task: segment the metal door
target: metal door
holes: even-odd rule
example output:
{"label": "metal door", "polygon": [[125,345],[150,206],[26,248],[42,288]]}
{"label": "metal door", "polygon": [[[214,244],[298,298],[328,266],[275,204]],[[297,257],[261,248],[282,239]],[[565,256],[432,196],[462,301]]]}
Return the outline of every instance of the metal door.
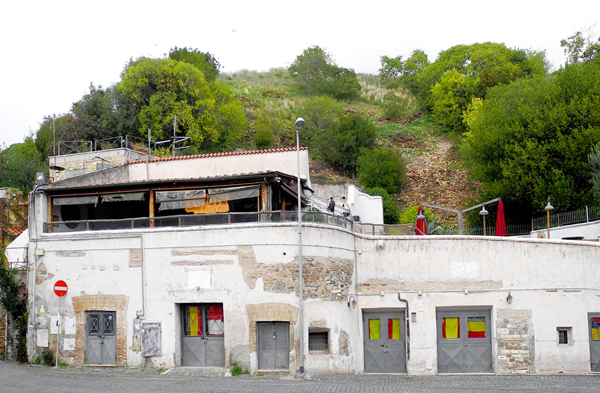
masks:
{"label": "metal door", "polygon": [[438,373],[492,373],[492,359],[491,336],[490,310],[483,310],[438,311],[437,318],[438,362]]}
{"label": "metal door", "polygon": [[395,312],[393,313],[364,313],[363,318],[364,344],[364,364],[366,373],[406,373],[405,332],[405,312]]}
{"label": "metal door", "polygon": [[258,322],[258,346],[259,370],[289,370],[289,323],[283,322]]}
{"label": "metal door", "polygon": [[225,362],[224,337],[224,325],[223,304],[194,304],[194,305],[182,305],[183,322],[182,353],[182,366],[207,367],[223,367]]}
{"label": "metal door", "polygon": [[600,313],[588,313],[589,332],[590,352],[590,356],[591,372],[600,372]]}
{"label": "metal door", "polygon": [[116,312],[103,312],[86,312],[86,324],[85,329],[86,335],[85,358],[85,364],[92,365],[116,365]]}

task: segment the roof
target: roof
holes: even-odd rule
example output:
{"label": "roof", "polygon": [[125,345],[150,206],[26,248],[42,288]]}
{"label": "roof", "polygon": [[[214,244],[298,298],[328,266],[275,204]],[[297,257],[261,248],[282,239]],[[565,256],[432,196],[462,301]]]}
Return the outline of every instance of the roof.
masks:
{"label": "roof", "polygon": [[11,227],[6,227],[2,228],[3,231],[13,236],[18,236],[22,233],[28,228],[26,227],[22,227],[15,226]]}
{"label": "roof", "polygon": [[[248,155],[265,154],[287,152],[296,151],[296,148],[277,148],[279,149],[257,150],[243,150],[231,152],[214,153],[206,154],[191,155],[170,157],[163,157],[148,159],[148,163],[160,162],[169,161],[186,160],[202,158],[223,157],[233,156]],[[128,164],[146,163],[146,159],[139,159],[128,162]],[[306,147],[300,147],[300,150],[306,150]]]}
{"label": "roof", "polygon": [[227,181],[240,181],[268,177],[277,177],[279,176],[294,179],[297,177],[282,172],[274,171],[267,171],[263,172],[247,173],[223,176],[214,176],[199,178],[171,178],[144,180],[123,182],[88,184],[83,185],[77,184],[61,185],[58,183],[53,183],[49,184],[45,187],[45,191],[66,191],[73,190],[96,189],[135,187],[154,186],[172,186],[176,184],[183,185],[181,184],[213,183]]}

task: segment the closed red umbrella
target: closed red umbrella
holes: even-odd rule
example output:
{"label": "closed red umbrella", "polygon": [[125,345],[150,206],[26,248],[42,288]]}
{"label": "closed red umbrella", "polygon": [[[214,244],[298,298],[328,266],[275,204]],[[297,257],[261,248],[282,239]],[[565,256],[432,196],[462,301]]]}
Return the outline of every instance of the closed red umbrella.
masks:
{"label": "closed red umbrella", "polygon": [[417,219],[416,224],[415,236],[416,235],[427,235],[427,231],[425,219],[423,214],[422,213],[422,208],[423,207],[419,206]]}
{"label": "closed red umbrella", "polygon": [[507,236],[505,218],[503,203],[504,202],[500,201],[498,203],[498,207],[496,225],[496,230],[495,235],[498,236]]}

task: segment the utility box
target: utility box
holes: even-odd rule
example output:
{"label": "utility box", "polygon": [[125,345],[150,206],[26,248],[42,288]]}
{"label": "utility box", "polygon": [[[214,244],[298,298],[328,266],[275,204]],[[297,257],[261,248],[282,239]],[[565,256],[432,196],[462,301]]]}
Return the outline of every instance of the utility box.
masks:
{"label": "utility box", "polygon": [[162,356],[161,339],[161,323],[142,323],[142,356],[145,357]]}

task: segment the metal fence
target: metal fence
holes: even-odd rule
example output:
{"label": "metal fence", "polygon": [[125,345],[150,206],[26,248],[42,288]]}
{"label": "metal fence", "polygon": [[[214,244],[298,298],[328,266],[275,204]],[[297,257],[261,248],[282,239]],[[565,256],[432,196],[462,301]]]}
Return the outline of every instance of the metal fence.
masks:
{"label": "metal fence", "polygon": [[416,227],[414,223],[396,225],[376,224],[362,223],[356,222],[354,225],[354,230],[356,233],[360,233],[368,235],[401,236],[414,236]]}
{"label": "metal fence", "polygon": [[58,141],[58,155],[62,155],[80,153],[92,151],[98,151],[121,148],[127,148],[151,154],[153,150],[156,150],[156,143],[151,142],[149,146],[147,139],[131,136],[116,136],[118,137],[107,138],[94,141]]}
{"label": "metal fence", "polygon": [[[585,209],[581,209],[573,211],[558,213],[554,214],[550,214],[550,226],[555,227],[598,220],[600,220],[600,207],[590,207],[586,206]],[[532,231],[546,228],[548,224],[547,221],[547,216],[532,218],[530,231]]]}
{"label": "metal fence", "polygon": [[[91,231],[147,228],[154,227],[178,227],[212,225],[222,225],[259,222],[297,222],[297,211],[272,211],[270,212],[248,212],[222,213],[195,215],[181,215],[161,217],[147,217],[120,219],[85,220],[69,221],[57,221],[44,224],[44,233],[57,232]],[[317,223],[345,228],[351,230],[353,222],[345,217],[322,212],[302,212],[302,219],[303,223]]]}
{"label": "metal fence", "polygon": [[[511,224],[506,226],[507,236],[529,235],[531,230],[528,224]],[[483,236],[483,227],[467,227],[464,232],[465,235]],[[496,226],[486,226],[486,236],[495,236]]]}

